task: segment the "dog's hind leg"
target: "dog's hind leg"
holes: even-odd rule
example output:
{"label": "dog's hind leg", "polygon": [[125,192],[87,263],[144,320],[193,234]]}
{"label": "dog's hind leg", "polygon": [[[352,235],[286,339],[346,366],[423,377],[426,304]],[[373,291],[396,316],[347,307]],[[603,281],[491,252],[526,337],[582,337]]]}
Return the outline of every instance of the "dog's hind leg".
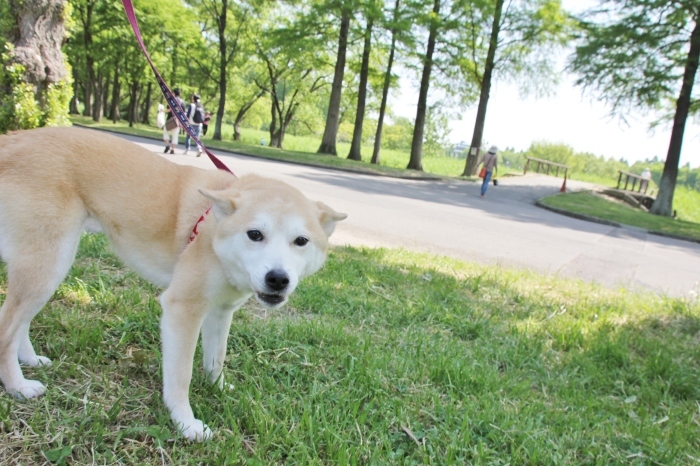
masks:
{"label": "dog's hind leg", "polygon": [[75,215],[70,223],[70,215],[64,211],[65,217],[61,220],[44,224],[45,229],[39,229],[42,235],[37,241],[24,239],[12,242],[13,246],[12,251],[6,251],[7,271],[7,291],[4,303],[0,309],[0,379],[8,392],[18,397],[31,398],[44,394],[45,386],[38,381],[25,379],[18,362],[33,366],[51,364],[48,358],[37,356],[29,338],[29,327],[32,319],[37,314],[50,298],[67,273],[74,259],[80,237],[82,225],[77,223]]}

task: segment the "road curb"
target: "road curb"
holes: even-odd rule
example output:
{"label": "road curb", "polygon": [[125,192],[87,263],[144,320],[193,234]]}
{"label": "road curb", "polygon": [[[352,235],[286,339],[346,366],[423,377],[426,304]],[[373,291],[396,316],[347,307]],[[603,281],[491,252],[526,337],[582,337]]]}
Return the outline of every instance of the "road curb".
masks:
{"label": "road curb", "polygon": [[[245,153],[228,149],[214,147],[210,149],[226,153],[256,158],[297,165],[355,173],[365,175],[385,177],[399,179],[423,181],[457,181],[474,182],[470,180],[455,178],[445,178],[433,175],[415,176],[406,176],[388,173],[380,173],[360,168],[346,167],[336,167],[302,161],[291,161],[263,155]],[[159,138],[147,135],[133,134],[128,132],[108,129],[106,128],[97,128],[79,123],[72,123],[74,126],[82,128],[122,135],[137,137],[158,141],[163,141]]]}
{"label": "road curb", "polygon": [[536,206],[556,213],[577,219],[619,228],[627,229],[644,232],[648,234],[663,237],[700,244],[700,239],[693,238],[674,234],[648,230],[636,227],[602,219],[583,214],[573,212],[547,205],[541,202],[542,198],[535,202]]}

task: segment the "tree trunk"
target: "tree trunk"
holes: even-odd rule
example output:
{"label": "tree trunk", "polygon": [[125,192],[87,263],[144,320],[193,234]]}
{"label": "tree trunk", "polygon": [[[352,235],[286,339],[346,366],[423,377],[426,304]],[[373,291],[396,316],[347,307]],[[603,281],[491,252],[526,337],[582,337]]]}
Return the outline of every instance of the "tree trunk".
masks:
{"label": "tree trunk", "polygon": [[109,118],[109,95],[110,87],[111,73],[111,69],[105,77],[104,86],[102,93],[103,97],[102,110],[102,116]]}
{"label": "tree trunk", "polygon": [[484,74],[481,85],[481,90],[476,119],[471,144],[464,169],[463,176],[472,176],[475,174],[480,154],[488,102],[490,95],[490,90],[495,59],[496,50],[498,45],[498,36],[500,32],[500,22],[504,0],[497,0],[496,6],[485,67]]}
{"label": "tree trunk", "polygon": [[[270,139],[269,147],[276,147],[275,137],[276,135],[277,117],[276,104],[277,106],[276,99],[276,95],[272,94],[271,97],[271,121],[269,129]],[[274,83],[270,86],[274,89]]]}
{"label": "tree trunk", "polygon": [[350,20],[350,12],[347,8],[342,10],[341,23],[337,56],[333,81],[324,133],[321,144],[317,152],[321,154],[337,155],[336,144],[339,122],[340,106],[347,48],[347,43]]}
{"label": "tree trunk", "polygon": [[133,127],[136,117],[138,100],[138,96],[139,82],[137,81],[129,84],[129,101],[127,113],[127,117],[129,125],[129,127]]}
{"label": "tree trunk", "polygon": [[94,95],[96,91],[95,74],[95,67],[93,51],[92,25],[93,13],[95,2],[91,0],[88,0],[85,5],[85,10],[79,9],[80,18],[83,26],[84,43],[85,49],[86,77],[84,106],[83,116],[92,116]]}
{"label": "tree trunk", "polygon": [[347,158],[354,160],[361,161],[361,147],[366,98],[369,69],[369,61],[371,49],[371,35],[373,24],[373,19],[371,16],[367,21],[362,59],[356,116],[351,146],[349,154]]}
{"label": "tree trunk", "polygon": [[286,129],[292,120],[296,110],[298,104],[291,104],[288,109],[283,119],[280,114],[281,121],[280,128],[278,132],[277,143],[277,147],[281,149],[283,148],[283,144],[286,133]]}
{"label": "tree trunk", "polygon": [[673,212],[673,199],[676,183],[685,127],[689,112],[694,82],[700,57],[700,12],[698,13],[695,26],[690,36],[690,46],[685,67],[682,86],[677,102],[670,142],[657,196],[650,211],[653,215],[671,216]]}
{"label": "tree trunk", "polygon": [[[378,121],[375,137],[374,148],[371,163],[375,164],[379,164],[380,160],[380,153],[383,124],[386,108],[391,80],[391,72],[395,53],[396,41],[396,30],[392,28],[392,38],[388,64],[384,81]],[[400,4],[400,0],[396,0],[394,11],[394,20],[396,21],[398,17],[398,13]]]}
{"label": "tree trunk", "polygon": [[78,104],[79,104],[78,98],[79,92],[79,81],[77,72],[77,68],[74,66],[72,71],[73,77],[73,96],[70,102],[69,113],[77,115],[79,112]]}
{"label": "tree trunk", "polygon": [[436,20],[440,11],[440,0],[434,0],[433,16],[431,20],[431,24],[420,87],[418,102],[409,163],[406,169],[422,170],[422,149],[425,123],[427,108],[427,99],[430,81],[430,76],[432,68],[432,57],[434,52],[436,40],[438,24]]}
{"label": "tree trunk", "polygon": [[222,140],[222,126],[224,117],[226,96],[227,80],[227,44],[225,35],[227,16],[227,6],[228,0],[222,0],[222,5],[220,17],[218,19],[219,49],[220,56],[219,77],[219,102],[213,137],[214,140]]}
{"label": "tree trunk", "polygon": [[45,101],[44,92],[50,84],[58,83],[67,77],[67,71],[65,67],[61,50],[65,36],[64,21],[64,11],[67,4],[66,0],[8,0],[10,14],[14,16],[14,23],[17,27],[12,32],[10,39],[14,46],[14,52],[13,61],[24,66],[25,70],[24,79],[34,86],[35,97],[42,107]]}
{"label": "tree trunk", "polygon": [[149,122],[149,118],[151,105],[152,95],[152,81],[149,81],[148,85],[145,99],[144,104],[141,115],[141,120],[140,118],[141,123],[148,124]]}
{"label": "tree trunk", "polygon": [[120,120],[120,110],[119,112],[120,97],[119,62],[119,58],[117,58],[114,70],[114,75],[112,87],[112,98],[110,112],[110,118],[114,124],[115,123]]}
{"label": "tree trunk", "polygon": [[103,90],[103,77],[101,71],[96,79],[93,98],[92,117],[93,121],[98,122],[100,121],[102,114]]}
{"label": "tree trunk", "polygon": [[244,104],[238,111],[235,118],[233,128],[234,126],[234,141],[240,141],[241,139],[240,126],[246,114],[258,99],[263,95],[264,91],[261,90],[251,99]]}

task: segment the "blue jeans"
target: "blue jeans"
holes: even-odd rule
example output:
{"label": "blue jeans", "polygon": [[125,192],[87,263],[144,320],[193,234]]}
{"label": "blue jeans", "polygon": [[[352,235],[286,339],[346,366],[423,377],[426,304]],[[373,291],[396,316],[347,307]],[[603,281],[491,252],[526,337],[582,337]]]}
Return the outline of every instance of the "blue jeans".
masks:
{"label": "blue jeans", "polygon": [[[195,135],[199,140],[201,133],[202,125],[200,124],[192,124],[191,126]],[[186,133],[185,146],[186,150],[189,150],[191,146],[191,141],[193,141],[189,134],[185,132]]]}
{"label": "blue jeans", "polygon": [[486,171],[486,173],[483,179],[483,181],[481,189],[481,196],[485,196],[490,181],[492,177],[492,171]]}

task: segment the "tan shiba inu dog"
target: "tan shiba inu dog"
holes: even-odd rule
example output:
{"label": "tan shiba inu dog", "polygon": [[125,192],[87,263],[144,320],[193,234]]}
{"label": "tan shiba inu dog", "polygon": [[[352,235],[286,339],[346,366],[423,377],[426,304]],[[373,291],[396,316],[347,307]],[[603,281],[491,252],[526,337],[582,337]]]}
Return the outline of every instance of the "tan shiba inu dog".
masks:
{"label": "tan shiba inu dog", "polygon": [[45,386],[38,381],[25,379],[18,363],[33,366],[52,363],[48,358],[36,354],[29,337],[30,323],[61,283],[73,262],[80,237],[87,224],[96,225],[105,233],[118,256],[139,274],[165,290],[160,298],[163,310],[161,322],[164,401],[175,424],[189,440],[204,440],[212,434],[207,426],[194,417],[188,398],[196,342],[201,330],[205,370],[211,382],[223,385],[222,372],[232,314],[251,296],[270,309],[284,304],[300,279],[317,271],[325,261],[329,235],[333,232],[336,222],[346,218],[322,203],[309,200],[285,183],[255,176],[237,178],[226,172],[178,165],[127,141],[94,131],[71,128],[45,128],[0,136],[0,256],[7,266],[7,292],[0,313],[0,378],[7,391],[19,397],[30,398],[44,394]]}

